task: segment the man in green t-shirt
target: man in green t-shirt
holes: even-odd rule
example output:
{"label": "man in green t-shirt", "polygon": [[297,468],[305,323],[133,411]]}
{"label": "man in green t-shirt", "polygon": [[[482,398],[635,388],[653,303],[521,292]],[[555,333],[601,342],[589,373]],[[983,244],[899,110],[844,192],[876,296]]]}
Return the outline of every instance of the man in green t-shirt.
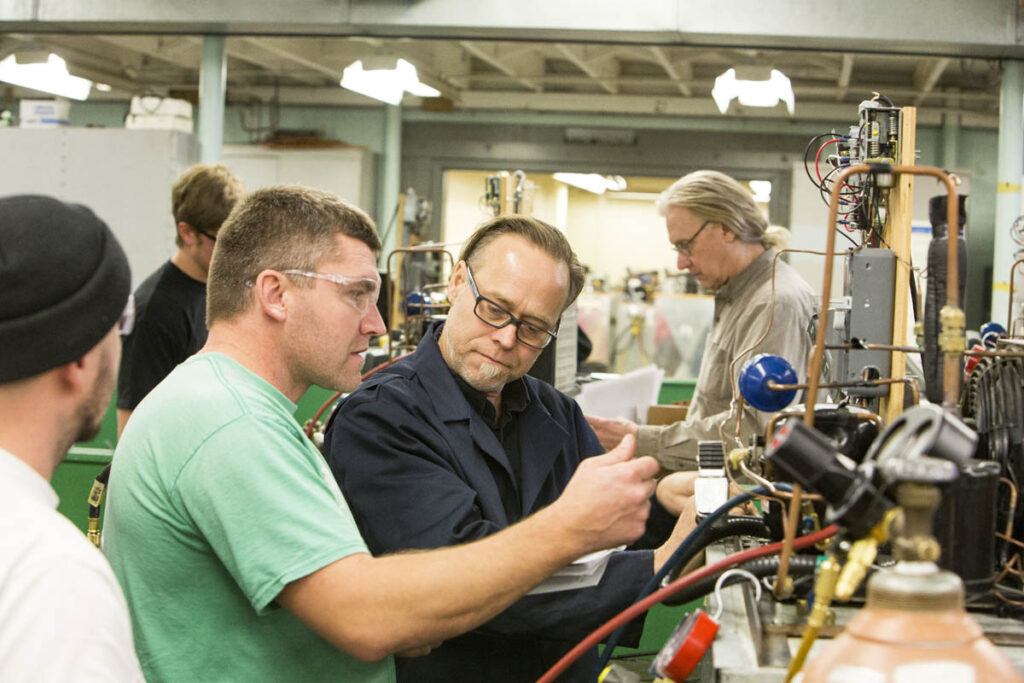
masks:
{"label": "man in green t-shirt", "polygon": [[586,552],[632,541],[643,533],[657,466],[652,458],[633,459],[632,438],[607,454],[585,460],[557,501],[522,522],[478,542],[432,551],[370,557],[328,467],[292,417],[296,402],[312,384],[348,391],[355,389],[368,340],[386,331],[375,306],[380,286],[375,257],[381,246],[374,225],[363,212],[326,193],[291,186],[257,190],[239,204],[220,231],[209,273],[207,315],[209,338],[201,352],[177,368],[140,403],[118,446],[111,475],[104,548],[126,595],[132,614],[138,655],[148,681],[275,680],[393,681],[393,654],[414,656],[493,617],[554,571]]}

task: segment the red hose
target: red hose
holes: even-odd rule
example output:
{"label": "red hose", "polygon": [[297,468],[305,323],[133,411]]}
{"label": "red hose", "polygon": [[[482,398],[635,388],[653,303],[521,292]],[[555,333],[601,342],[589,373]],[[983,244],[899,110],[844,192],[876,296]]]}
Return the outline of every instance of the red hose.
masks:
{"label": "red hose", "polygon": [[[781,551],[783,544],[780,542],[746,550],[727,557],[717,562],[683,576],[627,608],[598,628],[568,652],[537,681],[537,683],[552,683],[574,662],[581,656],[618,628],[638,616],[663,599],[704,578],[751,559],[775,554]],[[793,548],[800,549],[813,545],[835,534],[838,529],[834,524],[818,532],[801,537],[794,541]]]}

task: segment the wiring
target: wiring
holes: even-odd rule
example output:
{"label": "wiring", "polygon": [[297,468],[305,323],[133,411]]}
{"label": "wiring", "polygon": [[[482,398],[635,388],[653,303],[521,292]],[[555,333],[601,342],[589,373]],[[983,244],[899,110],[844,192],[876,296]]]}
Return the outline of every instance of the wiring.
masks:
{"label": "wiring", "polygon": [[[539,683],[552,683],[574,662],[587,651],[594,647],[611,632],[635,618],[662,600],[705,578],[747,561],[779,553],[782,549],[782,543],[775,543],[739,552],[688,574],[655,592],[621,612],[594,631],[569,651],[536,682]],[[818,532],[796,539],[793,544],[794,548],[801,549],[812,546],[834,535],[837,531],[837,526],[831,525]]]}
{"label": "wiring", "polygon": [[[757,494],[765,494],[770,492],[764,487],[757,488],[733,497],[703,519],[697,526],[677,547],[663,565],[643,587],[634,600],[639,601],[652,593],[663,580],[677,567],[681,567],[703,547],[702,541],[707,537],[714,522],[727,514],[729,510],[749,501]],[[605,667],[612,652],[621,637],[623,629],[621,628],[615,631],[609,639],[600,662],[600,670]],[[787,488],[787,484],[776,484],[776,488]]]}

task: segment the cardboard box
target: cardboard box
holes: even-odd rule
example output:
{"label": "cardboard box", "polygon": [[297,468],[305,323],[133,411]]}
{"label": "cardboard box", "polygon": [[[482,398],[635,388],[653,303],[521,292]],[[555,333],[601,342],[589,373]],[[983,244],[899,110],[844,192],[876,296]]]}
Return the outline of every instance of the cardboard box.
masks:
{"label": "cardboard box", "polygon": [[688,402],[684,402],[679,404],[657,405],[653,405],[649,407],[647,417],[647,425],[669,425],[685,419],[688,408]]}
{"label": "cardboard box", "polygon": [[58,99],[48,100],[30,100],[26,99],[20,101],[19,110],[19,126],[25,128],[48,128],[69,126],[70,101]]}

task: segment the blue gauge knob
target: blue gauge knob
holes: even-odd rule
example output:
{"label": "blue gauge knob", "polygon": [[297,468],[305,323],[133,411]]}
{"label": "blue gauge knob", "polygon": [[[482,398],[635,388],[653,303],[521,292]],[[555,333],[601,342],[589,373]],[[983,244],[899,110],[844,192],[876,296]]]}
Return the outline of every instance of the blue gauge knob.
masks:
{"label": "blue gauge knob", "polygon": [[766,412],[775,412],[781,410],[790,404],[796,395],[796,389],[780,391],[769,388],[769,382],[773,381],[778,384],[796,384],[799,379],[790,362],[778,356],[769,354],[759,354],[746,362],[741,369],[738,382],[740,391],[745,401],[757,409]]}
{"label": "blue gauge knob", "polygon": [[997,339],[1006,336],[1006,330],[1004,326],[999,323],[994,321],[990,321],[981,326],[980,331],[980,335],[982,342],[988,349],[995,349]]}

